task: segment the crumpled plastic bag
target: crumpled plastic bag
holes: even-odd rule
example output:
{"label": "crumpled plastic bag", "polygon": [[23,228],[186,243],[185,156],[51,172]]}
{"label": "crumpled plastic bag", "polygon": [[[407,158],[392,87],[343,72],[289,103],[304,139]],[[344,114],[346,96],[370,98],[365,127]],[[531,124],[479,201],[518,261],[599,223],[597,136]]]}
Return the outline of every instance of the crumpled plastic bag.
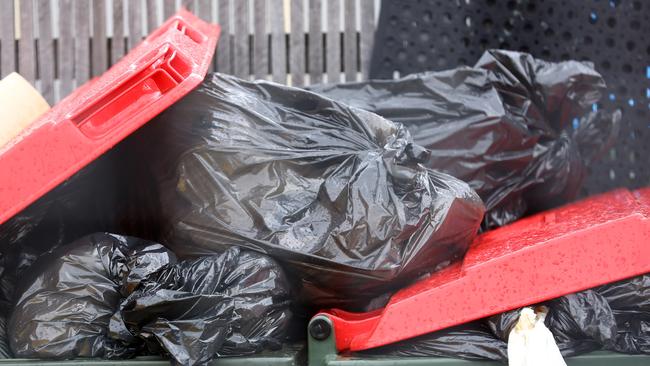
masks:
{"label": "crumpled plastic bag", "polygon": [[21,358],[44,358],[61,359],[83,357],[123,358],[133,356],[139,347],[119,344],[110,339],[108,332],[109,320],[118,307],[125,293],[143,278],[175,260],[175,256],[163,246],[135,238],[101,233],[87,236],[42,255],[23,275],[17,288],[17,300],[8,323],[10,347],[15,356]]}
{"label": "crumpled plastic bag", "polygon": [[598,287],[594,290],[607,300],[616,320],[617,330],[616,338],[613,345],[606,347],[618,352],[634,354],[650,354],[650,273],[646,275]]}
{"label": "crumpled plastic bag", "polygon": [[[630,354],[650,354],[650,274],[644,275],[557,298],[542,304],[550,309],[543,322],[553,335],[558,348],[564,357],[570,357],[601,349]],[[464,325],[428,334],[392,345],[362,352],[364,354],[387,356],[442,356],[475,360],[484,359],[488,360],[507,361],[505,348],[512,330],[519,319],[520,309],[503,313]]]}
{"label": "crumpled plastic bag", "polygon": [[17,300],[8,323],[10,347],[15,357],[58,359],[89,357],[116,359],[128,358],[145,353],[169,355],[182,365],[202,364],[217,356],[242,356],[280,347],[286,336],[291,319],[289,283],[281,267],[269,257],[234,247],[219,256],[204,257],[177,263],[176,256],[162,245],[136,238],[98,232],[41,255],[25,274],[17,286]]}
{"label": "crumpled plastic bag", "polygon": [[144,340],[152,353],[160,353],[161,348],[178,363],[183,365],[204,364],[216,356],[237,356],[253,354],[265,349],[280,349],[291,320],[289,282],[281,269],[271,258],[234,247],[219,255],[184,261],[170,266],[144,280],[136,290],[120,304],[120,310],[111,318],[110,332],[113,339],[122,339],[128,344],[138,337]]}
{"label": "crumpled plastic bag", "polygon": [[10,274],[7,269],[11,267],[7,261],[7,256],[0,253],[0,359],[12,358],[8,342],[7,323],[8,317],[12,309],[12,303],[11,299],[6,295],[13,292],[15,277]]}
{"label": "crumpled plastic bag", "polygon": [[152,195],[134,191],[137,187],[131,166],[131,159],[125,159],[121,147],[116,147],[64,182],[19,213],[0,225],[0,358],[11,358],[8,342],[6,324],[15,300],[15,288],[16,280],[28,272],[31,265],[44,253],[69,243],[92,232],[127,232],[132,235],[152,236],[158,230],[152,227],[148,221],[151,212],[157,212],[149,205],[153,202]]}
{"label": "crumpled plastic bag", "polygon": [[508,344],[508,366],[567,366],[555,342],[553,335],[545,325],[546,312],[544,310],[537,312],[530,308],[525,308],[521,310],[519,319],[509,335]]}
{"label": "crumpled plastic bag", "polygon": [[360,308],[368,299],[403,285],[421,275],[462,257],[476,233],[485,209],[477,194],[464,182],[420,165],[429,159],[426,150],[413,143],[409,134],[402,126],[365,111],[353,108],[304,90],[262,81],[251,82],[220,74],[212,74],[197,88],[142,129],[136,142],[134,156],[143,156],[143,170],[150,165],[156,179],[166,228],[160,240],[182,256],[197,256],[219,253],[236,244],[269,255],[282,263],[302,289],[300,299],[316,307]]}
{"label": "crumpled plastic bag", "polygon": [[384,358],[388,356],[403,357],[437,357],[458,358],[468,360],[485,360],[502,361],[507,359],[507,343],[493,335],[485,323],[478,321],[453,327],[407,340],[384,346],[359,352],[363,357]]}
{"label": "crumpled plastic bag", "polygon": [[[451,70],[414,74],[395,80],[374,80],[333,85],[310,86],[311,90],[356,107],[376,113],[390,120],[404,124],[410,131],[416,143],[430,150],[432,155],[424,165],[432,169],[444,172],[469,183],[485,202],[487,210],[482,227],[487,229],[507,224],[526,214],[556,206],[575,198],[586,175],[586,168],[614,143],[620,128],[620,112],[599,111],[586,113],[601,97],[605,89],[605,82],[589,62],[566,61],[555,63],[535,59],[529,54],[500,50],[486,51],[474,67],[461,67]],[[572,129],[574,117],[579,117],[578,128]]]}

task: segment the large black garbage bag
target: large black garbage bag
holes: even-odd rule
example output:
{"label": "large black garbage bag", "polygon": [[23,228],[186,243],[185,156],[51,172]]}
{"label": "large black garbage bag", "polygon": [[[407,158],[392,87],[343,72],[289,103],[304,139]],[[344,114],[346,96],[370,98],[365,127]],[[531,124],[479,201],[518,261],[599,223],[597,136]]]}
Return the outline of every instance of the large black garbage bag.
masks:
{"label": "large black garbage bag", "polygon": [[483,204],[465,182],[419,165],[429,157],[425,150],[412,143],[410,135],[402,126],[365,111],[355,109],[307,91],[267,82],[250,82],[219,74],[207,76],[203,84],[167,110],[143,129],[135,146],[148,151],[138,152],[151,167],[159,183],[162,212],[168,227],[161,240],[181,256],[199,256],[222,252],[234,244],[264,253],[280,260],[302,287],[301,299],[317,307],[337,306],[353,310],[375,296],[462,257],[476,233],[484,211]]}
{"label": "large black garbage bag", "polygon": [[[606,84],[590,63],[571,61],[553,63],[535,59],[528,54],[497,50],[486,51],[474,67],[461,67],[452,70],[414,74],[395,80],[375,80],[335,85],[320,85],[309,87],[314,91],[401,123],[407,127],[417,143],[429,149],[431,154],[426,166],[449,174],[469,183],[485,202],[487,210],[483,227],[489,228],[509,223],[529,212],[542,210],[575,198],[586,174],[586,166],[612,145],[619,129],[620,112],[611,114],[604,111],[585,113],[601,96]],[[573,117],[581,117],[578,128],[571,132]]]}
{"label": "large black garbage bag", "polygon": [[42,255],[23,275],[17,287],[17,299],[8,324],[11,351],[18,358],[54,358],[59,359],[81,357],[123,358],[133,356],[137,350],[137,345],[123,345],[110,339],[108,333],[109,320],[130,288],[134,288],[140,280],[164,266],[175,261],[175,256],[161,245],[134,238],[102,233],[87,236]]}
{"label": "large black garbage bag", "polygon": [[[570,357],[602,349],[631,354],[650,354],[650,275],[644,275],[568,295],[549,301],[544,304],[549,310],[544,323],[552,333],[563,356]],[[428,334],[388,346],[362,352],[365,355],[404,356],[442,356],[472,360],[479,359],[507,361],[507,344],[509,335],[518,320],[521,309],[516,309],[471,323]]]}
{"label": "large black garbage bag", "polygon": [[180,262],[150,276],[124,301],[111,321],[111,334],[114,339],[120,339],[130,343],[135,336],[145,339],[150,350],[156,353],[162,348],[178,363],[183,365],[204,364],[215,356],[244,355],[256,353],[264,349],[280,348],[289,327],[291,318],[289,283],[280,266],[267,256],[234,247],[219,255]]}

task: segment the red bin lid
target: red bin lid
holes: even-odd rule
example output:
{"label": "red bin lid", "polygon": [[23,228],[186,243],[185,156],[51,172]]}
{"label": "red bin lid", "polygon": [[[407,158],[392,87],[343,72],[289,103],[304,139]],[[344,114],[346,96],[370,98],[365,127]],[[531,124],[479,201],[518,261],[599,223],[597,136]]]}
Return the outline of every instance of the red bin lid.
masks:
{"label": "red bin lid", "polygon": [[219,25],[206,23],[185,10],[181,10],[151,34],[121,60],[102,75],[81,86],[0,149],[0,225],[90,163],[200,84],[208,71],[220,32]]}
{"label": "red bin lid", "polygon": [[357,351],[382,346],[532,304],[537,304],[551,299],[597,286],[650,272],[650,187],[634,191],[622,189],[595,196],[522,219],[508,225],[483,233],[476,238],[463,260],[447,267],[394,294],[384,308],[365,313],[351,313],[335,309],[321,312],[319,317],[328,317],[333,325],[338,351]]}

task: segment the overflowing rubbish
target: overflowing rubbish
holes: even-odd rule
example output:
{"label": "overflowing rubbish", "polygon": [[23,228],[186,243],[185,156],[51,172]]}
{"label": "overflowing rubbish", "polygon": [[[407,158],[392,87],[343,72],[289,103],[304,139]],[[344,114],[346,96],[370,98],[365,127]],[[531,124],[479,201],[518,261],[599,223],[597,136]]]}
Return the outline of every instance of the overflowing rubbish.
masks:
{"label": "overflowing rubbish", "polygon": [[[263,81],[251,82],[220,74],[211,74],[196,88],[210,66],[219,30],[182,10],[107,72],[33,122],[49,106],[26,89],[22,94],[31,105],[18,105],[10,87],[21,82],[15,74],[4,80],[0,103],[16,121],[0,129],[0,163],[6,174],[0,207],[0,358],[74,359],[79,358],[125,359],[143,355],[162,355],[181,365],[202,365],[220,357],[245,356],[283,348],[294,325],[313,310],[334,307],[366,314],[327,309],[338,351],[372,349],[354,353],[365,356],[440,356],[477,360],[508,361],[511,366],[565,366],[564,358],[600,349],[633,354],[650,354],[650,275],[642,275],[480,319],[524,303],[502,306],[519,299],[521,293],[499,297],[500,305],[476,314],[477,304],[499,295],[476,278],[504,275],[505,271],[471,270],[528,247],[510,236],[501,246],[474,240],[478,232],[503,226],[527,215],[566,203],[577,197],[589,167],[612,145],[620,129],[621,113],[599,110],[596,105],[605,90],[604,80],[587,61],[546,62],[520,52],[488,50],[474,66],[412,75],[399,79],[313,86],[308,91]],[[453,300],[437,313],[454,322],[443,326],[431,314],[408,312],[410,324],[375,309],[414,300],[424,284],[427,295],[443,299],[431,289],[473,285],[473,298],[458,311]],[[579,274],[534,301],[605,283],[580,285]],[[399,342],[371,338],[404,336],[432,324],[441,330]],[[638,191],[628,195],[646,214],[649,201]],[[556,211],[534,225],[557,229]],[[410,301],[411,310],[436,311],[417,301]],[[99,231],[129,233],[157,241],[106,233],[86,234]],[[517,237],[550,238],[533,230]],[[107,151],[143,125],[138,133],[113,150]],[[635,251],[639,243],[629,242],[623,253]],[[617,212],[612,204],[597,212]],[[34,129],[17,139],[28,125]],[[624,268],[639,268],[637,260]],[[354,330],[368,331],[355,338]]]}
{"label": "overflowing rubbish", "polygon": [[143,170],[150,167],[157,180],[165,229],[161,240],[180,256],[198,256],[219,253],[235,245],[270,255],[282,263],[300,288],[298,295],[302,302],[315,307],[361,307],[372,298],[462,257],[476,233],[483,215],[483,203],[467,184],[453,177],[422,166],[429,158],[425,149],[413,143],[409,133],[402,126],[365,111],[349,107],[311,92],[262,81],[250,82],[219,74],[211,74],[200,86],[145,127],[134,145],[141,150],[133,155],[142,157]]}
{"label": "overflowing rubbish", "polygon": [[428,149],[431,153],[423,166],[449,174],[466,182],[481,196],[487,209],[483,224],[484,229],[505,225],[526,214],[550,208],[574,199],[579,192],[588,167],[613,144],[620,128],[621,112],[591,111],[593,104],[598,102],[605,90],[605,82],[589,62],[566,61],[555,63],[535,59],[528,54],[501,50],[492,50],[484,53],[474,67],[462,67],[445,71],[414,74],[395,80],[374,80],[335,85],[312,86],[311,90],[356,107],[376,113],[392,121],[402,123],[411,133],[416,143]]}
{"label": "overflowing rubbish", "polygon": [[193,260],[177,262],[175,255],[159,244],[135,238],[109,234],[93,234],[44,254],[36,260],[20,281],[17,290],[17,300],[8,323],[9,344],[14,357],[60,359],[82,357],[97,357],[111,359],[129,358],[141,354],[166,354],[182,365],[204,364],[214,357],[250,355],[268,349],[277,349],[282,345],[291,320],[289,284],[281,268],[271,259],[261,254],[232,248],[219,256],[204,257]]}
{"label": "overflowing rubbish", "polygon": [[175,261],[175,256],[161,245],[133,238],[107,234],[94,234],[82,238],[70,244],[62,246],[40,257],[23,275],[17,289],[16,303],[8,323],[8,334],[13,335],[9,339],[12,353],[17,357],[28,358],[52,358],[59,359],[81,357],[123,358],[133,356],[137,351],[137,347],[119,344],[108,336],[108,323],[126,292],[136,286],[140,280],[164,266]]}
{"label": "overflowing rubbish", "polygon": [[218,256],[211,256],[181,262],[167,267],[144,280],[120,305],[110,322],[110,337],[131,344],[135,337],[142,339],[151,353],[160,353],[161,349],[180,365],[204,364],[216,356],[238,356],[254,354],[266,349],[279,349],[282,345],[291,321],[289,284],[281,268],[271,259],[263,255],[233,247]]}

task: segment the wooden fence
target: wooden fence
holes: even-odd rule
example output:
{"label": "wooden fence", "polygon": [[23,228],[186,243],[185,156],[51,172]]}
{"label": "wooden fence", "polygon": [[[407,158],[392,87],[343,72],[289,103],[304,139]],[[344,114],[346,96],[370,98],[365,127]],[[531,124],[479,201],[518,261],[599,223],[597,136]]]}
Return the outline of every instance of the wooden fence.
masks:
{"label": "wooden fence", "polygon": [[223,29],[214,60],[214,70],[247,78],[262,78],[298,86],[314,83],[362,79],[368,69],[379,4],[378,0],[119,0],[0,0],[0,76],[16,71],[36,86],[50,103],[56,102],[93,76],[99,75],[119,59],[180,6],[184,6],[202,18],[219,23]]}

